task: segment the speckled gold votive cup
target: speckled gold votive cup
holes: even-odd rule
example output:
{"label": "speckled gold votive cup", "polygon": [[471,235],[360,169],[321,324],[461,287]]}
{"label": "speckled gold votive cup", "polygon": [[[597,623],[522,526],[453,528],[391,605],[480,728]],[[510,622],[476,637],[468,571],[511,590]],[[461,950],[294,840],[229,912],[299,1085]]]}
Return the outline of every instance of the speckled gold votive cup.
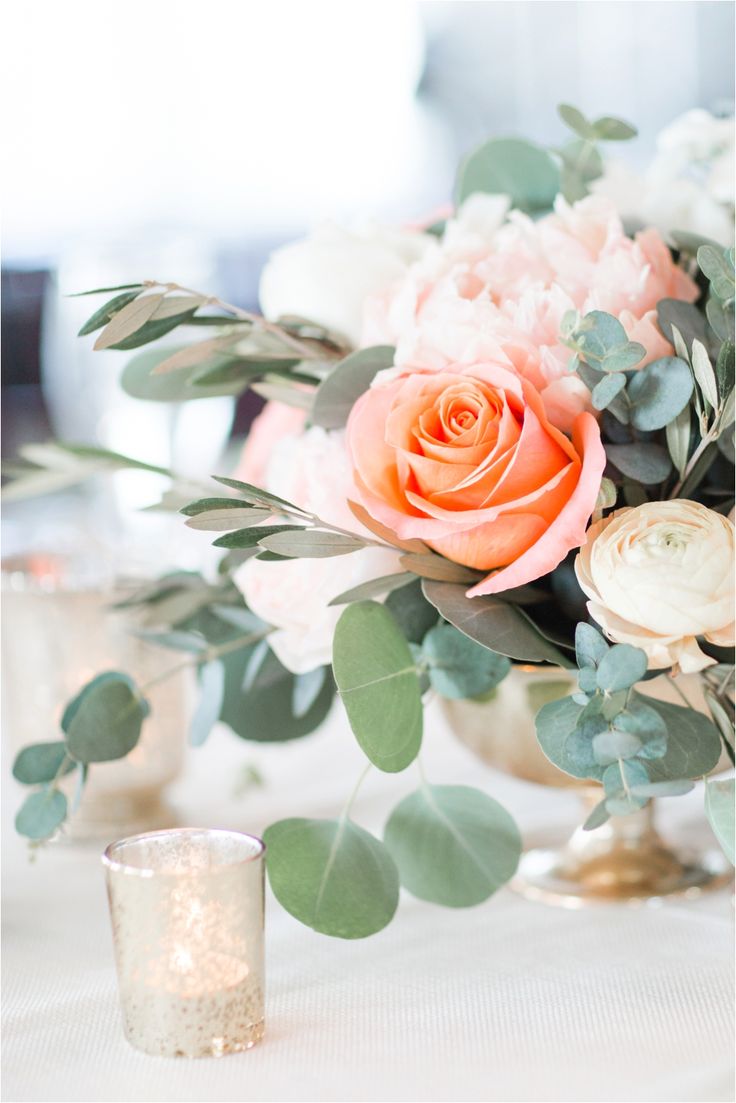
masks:
{"label": "speckled gold votive cup", "polygon": [[200,1057],[217,1056],[248,1049],[262,1038],[264,1029],[264,843],[254,836],[224,830],[178,829],[141,834],[109,845],[102,858],[105,868],[125,1034],[132,1046],[151,1055]]}

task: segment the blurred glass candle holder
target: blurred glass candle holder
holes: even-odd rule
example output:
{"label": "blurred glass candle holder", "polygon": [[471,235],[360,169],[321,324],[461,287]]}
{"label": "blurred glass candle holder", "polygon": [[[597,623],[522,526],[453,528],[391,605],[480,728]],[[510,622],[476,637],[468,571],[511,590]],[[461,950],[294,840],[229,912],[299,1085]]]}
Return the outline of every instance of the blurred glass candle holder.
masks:
{"label": "blurred glass candle holder", "polygon": [[103,854],[125,1034],[132,1046],[151,1055],[199,1057],[217,1056],[249,1049],[262,1038],[264,1030],[264,845],[261,839],[232,830],[179,829],[142,834],[111,844]]}
{"label": "blurred glass candle holder", "polygon": [[[39,552],[3,558],[1,571],[3,612],[2,641],[3,692],[2,699],[4,751],[11,760],[24,745],[59,738],[61,716],[66,703],[97,673],[115,668],[128,672],[141,684],[154,680],[172,666],[172,654],[145,642],[132,633],[130,619],[109,609],[112,603],[130,594],[110,568],[97,557]],[[192,697],[192,672],[183,671],[154,685],[147,695],[152,708],[137,746],[125,759],[93,765],[78,809],[68,823],[67,834],[73,839],[108,839],[114,835],[171,826],[175,817],[163,798],[165,787],[177,777],[183,764]],[[73,796],[76,780],[71,775],[65,788],[70,801]]]}

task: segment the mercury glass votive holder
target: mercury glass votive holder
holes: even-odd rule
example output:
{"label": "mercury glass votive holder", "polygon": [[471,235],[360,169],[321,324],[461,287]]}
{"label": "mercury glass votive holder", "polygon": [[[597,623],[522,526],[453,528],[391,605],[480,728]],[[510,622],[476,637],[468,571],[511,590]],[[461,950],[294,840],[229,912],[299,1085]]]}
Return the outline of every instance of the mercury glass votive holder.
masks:
{"label": "mercury glass votive holder", "polygon": [[151,1055],[200,1057],[217,1056],[249,1049],[264,1036],[264,844],[259,838],[233,831],[194,829],[160,830],[113,842],[103,854],[125,1035],[132,1046]]}

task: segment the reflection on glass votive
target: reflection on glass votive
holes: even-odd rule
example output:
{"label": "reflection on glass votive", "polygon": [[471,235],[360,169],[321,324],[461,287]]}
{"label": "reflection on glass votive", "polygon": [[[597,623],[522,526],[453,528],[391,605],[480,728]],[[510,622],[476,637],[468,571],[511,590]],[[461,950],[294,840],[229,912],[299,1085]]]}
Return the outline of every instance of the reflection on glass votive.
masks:
{"label": "reflection on glass votive", "polygon": [[253,836],[222,830],[184,829],[146,833],[114,843],[103,853],[126,1038],[135,1047],[151,1055],[200,1057],[217,1056],[250,1048],[262,1038],[264,1029],[264,843]]}

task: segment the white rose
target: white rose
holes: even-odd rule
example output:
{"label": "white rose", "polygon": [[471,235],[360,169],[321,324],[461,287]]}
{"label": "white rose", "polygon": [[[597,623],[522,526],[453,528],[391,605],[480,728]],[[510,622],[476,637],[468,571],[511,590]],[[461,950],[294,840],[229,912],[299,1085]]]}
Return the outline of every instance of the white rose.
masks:
{"label": "white rose", "polygon": [[[346,555],[323,559],[296,559],[286,562],[273,562],[249,559],[235,573],[234,580],[254,613],[279,630],[269,635],[269,644],[285,667],[295,673],[304,673],[331,661],[334,629],[344,607],[329,607],[330,599],[364,582],[401,570],[397,553],[379,548],[368,548]],[[342,432],[331,432],[315,427],[302,434],[282,437],[274,446],[268,465],[265,488],[336,526],[370,536],[353,515],[347,504],[348,499],[358,499]]]}
{"label": "white rose", "polygon": [[434,241],[430,236],[419,232],[369,225],[355,232],[332,224],[324,224],[308,237],[278,249],[271,256],[262,273],[259,294],[262,311],[268,319],[275,320],[284,315],[294,315],[306,318],[345,337],[356,347],[360,342],[365,303],[370,296],[380,293],[402,277],[412,262],[418,259]]}
{"label": "white rose", "polygon": [[588,597],[587,610],[611,640],[640,647],[648,654],[650,669],[673,666],[685,673],[696,672],[715,662],[701,651],[696,640],[699,636],[718,646],[734,645],[734,524],[727,518],[694,501],[676,500],[646,503],[638,507],[618,510],[592,526],[575,562],[576,577]]}

